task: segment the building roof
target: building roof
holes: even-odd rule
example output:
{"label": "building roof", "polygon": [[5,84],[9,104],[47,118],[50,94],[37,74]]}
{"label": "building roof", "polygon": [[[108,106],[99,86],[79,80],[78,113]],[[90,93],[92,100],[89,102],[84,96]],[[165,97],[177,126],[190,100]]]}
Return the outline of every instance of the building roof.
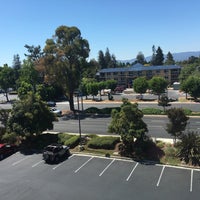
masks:
{"label": "building roof", "polygon": [[177,69],[181,69],[181,66],[175,65],[170,65],[154,66],[143,66],[142,64],[138,63],[129,67],[119,68],[108,68],[102,69],[98,72],[103,73],[114,72],[118,72],[137,71],[142,71],[157,70],[161,70],[165,69],[163,70]]}

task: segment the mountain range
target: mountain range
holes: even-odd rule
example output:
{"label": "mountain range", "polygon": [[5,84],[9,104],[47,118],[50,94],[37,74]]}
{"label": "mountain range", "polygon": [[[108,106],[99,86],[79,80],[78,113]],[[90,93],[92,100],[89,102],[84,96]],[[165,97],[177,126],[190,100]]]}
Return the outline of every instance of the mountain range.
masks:
{"label": "mountain range", "polygon": [[[200,57],[200,51],[189,51],[191,52],[186,52],[172,53],[172,55],[174,59],[176,62],[181,61],[188,60],[188,58],[192,56],[196,57]],[[126,60],[120,60],[119,62],[125,63],[130,62],[128,63],[133,63],[136,59],[135,57],[134,59]],[[145,57],[146,61],[148,62],[150,61],[152,56],[147,56],[149,57]],[[166,58],[166,55],[163,56]]]}

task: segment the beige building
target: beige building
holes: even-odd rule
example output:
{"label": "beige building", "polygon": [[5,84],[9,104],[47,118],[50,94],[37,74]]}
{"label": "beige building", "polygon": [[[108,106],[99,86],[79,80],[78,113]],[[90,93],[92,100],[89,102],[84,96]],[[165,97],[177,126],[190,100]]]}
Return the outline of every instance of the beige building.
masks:
{"label": "beige building", "polygon": [[117,81],[118,85],[123,85],[127,87],[130,86],[132,87],[132,83],[135,78],[143,76],[147,78],[147,80],[148,80],[155,76],[160,76],[166,79],[169,83],[171,85],[175,82],[177,82],[181,69],[181,67],[176,65],[150,66],[142,66],[144,65],[138,63],[132,66],[123,68],[109,68],[100,70],[98,74],[99,78],[100,81],[104,81],[108,80],[113,79]]}

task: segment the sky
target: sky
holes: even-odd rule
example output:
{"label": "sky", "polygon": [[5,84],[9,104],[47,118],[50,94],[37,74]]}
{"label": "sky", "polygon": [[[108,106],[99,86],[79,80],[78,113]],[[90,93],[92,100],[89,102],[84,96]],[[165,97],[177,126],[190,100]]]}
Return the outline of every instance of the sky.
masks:
{"label": "sky", "polygon": [[110,54],[114,54],[117,60],[127,60],[135,58],[139,52],[143,53],[145,57],[152,55],[152,46],[155,45],[156,49],[159,45],[165,55],[169,52],[174,53],[200,50],[200,0],[32,0],[1,0],[0,9],[0,66],[7,64],[12,67],[14,55],[19,54],[21,62],[25,58],[24,54],[28,52],[24,46],[25,44],[37,46],[40,45],[43,50],[46,40],[52,37],[59,26],[64,25],[69,27],[76,26],[81,32],[81,36],[89,42],[90,50],[90,55],[88,59],[98,59],[98,53],[101,49],[104,53],[108,47]]}

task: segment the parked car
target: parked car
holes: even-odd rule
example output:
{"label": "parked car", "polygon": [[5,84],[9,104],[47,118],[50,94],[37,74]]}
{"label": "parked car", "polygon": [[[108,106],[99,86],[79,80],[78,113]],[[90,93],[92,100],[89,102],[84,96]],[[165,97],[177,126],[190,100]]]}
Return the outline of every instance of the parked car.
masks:
{"label": "parked car", "polygon": [[56,115],[58,117],[60,117],[62,115],[62,111],[54,107],[55,108],[50,108],[50,111]]}
{"label": "parked car", "polygon": [[1,160],[10,155],[11,155],[17,151],[17,147],[14,145],[7,144],[3,143],[1,143],[0,146],[0,160]]}
{"label": "parked car", "polygon": [[58,162],[63,158],[66,156],[67,158],[70,154],[69,147],[64,145],[58,144],[51,144],[44,148],[43,154],[43,158],[47,163]]}
{"label": "parked car", "polygon": [[52,101],[48,101],[47,104],[49,107],[55,107],[56,106],[56,102]]}

